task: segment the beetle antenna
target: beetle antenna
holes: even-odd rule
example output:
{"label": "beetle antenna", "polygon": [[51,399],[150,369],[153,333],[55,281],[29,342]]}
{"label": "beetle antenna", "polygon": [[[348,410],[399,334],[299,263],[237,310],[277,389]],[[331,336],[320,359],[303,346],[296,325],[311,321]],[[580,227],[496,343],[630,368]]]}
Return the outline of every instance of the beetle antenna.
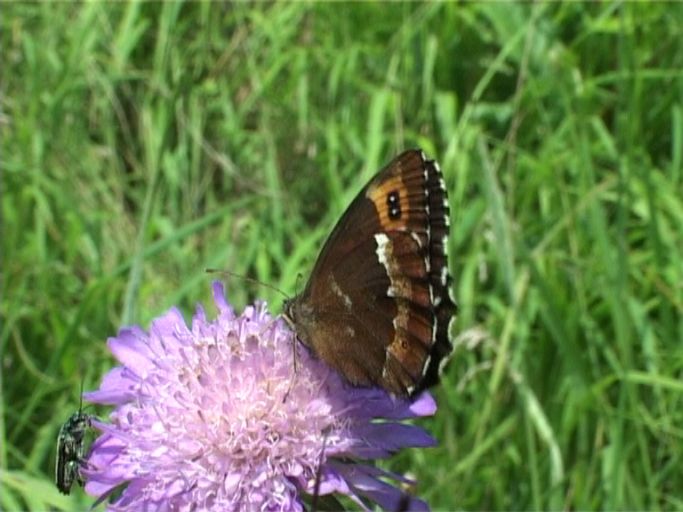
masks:
{"label": "beetle antenna", "polygon": [[84,375],[83,377],[82,375],[80,384],[79,401],[79,411],[78,409],[79,415],[82,411],[83,394],[84,380]]}

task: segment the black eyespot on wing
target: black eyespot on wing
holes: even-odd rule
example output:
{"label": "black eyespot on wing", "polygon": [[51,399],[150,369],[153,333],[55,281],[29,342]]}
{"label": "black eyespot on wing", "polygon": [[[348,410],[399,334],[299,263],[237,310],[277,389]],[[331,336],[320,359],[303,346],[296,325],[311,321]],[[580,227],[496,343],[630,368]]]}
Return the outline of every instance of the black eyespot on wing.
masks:
{"label": "black eyespot on wing", "polygon": [[389,218],[392,220],[396,220],[401,218],[401,211],[400,196],[397,190],[392,190],[387,196],[387,206],[389,214]]}

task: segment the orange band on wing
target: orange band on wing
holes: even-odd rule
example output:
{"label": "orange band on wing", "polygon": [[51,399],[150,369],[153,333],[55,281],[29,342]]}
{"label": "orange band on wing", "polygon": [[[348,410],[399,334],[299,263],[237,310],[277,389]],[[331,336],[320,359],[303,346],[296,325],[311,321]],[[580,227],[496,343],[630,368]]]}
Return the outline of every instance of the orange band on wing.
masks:
{"label": "orange band on wing", "polygon": [[391,193],[398,193],[398,202],[397,206],[400,211],[407,213],[409,201],[407,188],[399,176],[393,176],[378,184],[369,186],[365,194],[373,203],[379,218],[380,224],[385,231],[397,230],[406,226],[405,213],[394,219],[390,217],[390,210],[388,204],[388,199]]}

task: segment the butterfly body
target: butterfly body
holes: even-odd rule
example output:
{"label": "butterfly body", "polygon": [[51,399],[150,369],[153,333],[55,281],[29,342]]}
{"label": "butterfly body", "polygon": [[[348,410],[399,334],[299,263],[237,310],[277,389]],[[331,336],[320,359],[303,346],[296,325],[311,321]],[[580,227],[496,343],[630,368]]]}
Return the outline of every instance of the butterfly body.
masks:
{"label": "butterfly body", "polygon": [[452,350],[448,332],[456,307],[450,296],[450,281],[446,255],[449,224],[449,211],[445,186],[438,166],[417,149],[402,153],[375,176],[357,195],[326,241],[303,292],[285,303],[284,317],[294,328],[300,340],[320,358],[339,372],[352,384],[360,386],[379,386],[396,395],[408,397],[438,381],[439,367]]}

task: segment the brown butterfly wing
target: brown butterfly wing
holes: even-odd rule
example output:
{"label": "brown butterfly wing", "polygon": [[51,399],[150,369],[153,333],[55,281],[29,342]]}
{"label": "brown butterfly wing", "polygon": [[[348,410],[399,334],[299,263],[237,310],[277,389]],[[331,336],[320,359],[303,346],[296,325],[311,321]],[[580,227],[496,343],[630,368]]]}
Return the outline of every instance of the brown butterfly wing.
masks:
{"label": "brown butterfly wing", "polygon": [[301,341],[313,349],[316,354],[356,385],[378,385],[398,395],[409,395],[437,381],[440,363],[451,351],[447,325],[456,309],[448,294],[450,283],[447,267],[448,204],[442,178],[435,163],[427,160],[421,151],[406,151],[376,175],[356,197],[338,223],[323,247],[304,292],[286,305],[285,315],[293,324]]}

